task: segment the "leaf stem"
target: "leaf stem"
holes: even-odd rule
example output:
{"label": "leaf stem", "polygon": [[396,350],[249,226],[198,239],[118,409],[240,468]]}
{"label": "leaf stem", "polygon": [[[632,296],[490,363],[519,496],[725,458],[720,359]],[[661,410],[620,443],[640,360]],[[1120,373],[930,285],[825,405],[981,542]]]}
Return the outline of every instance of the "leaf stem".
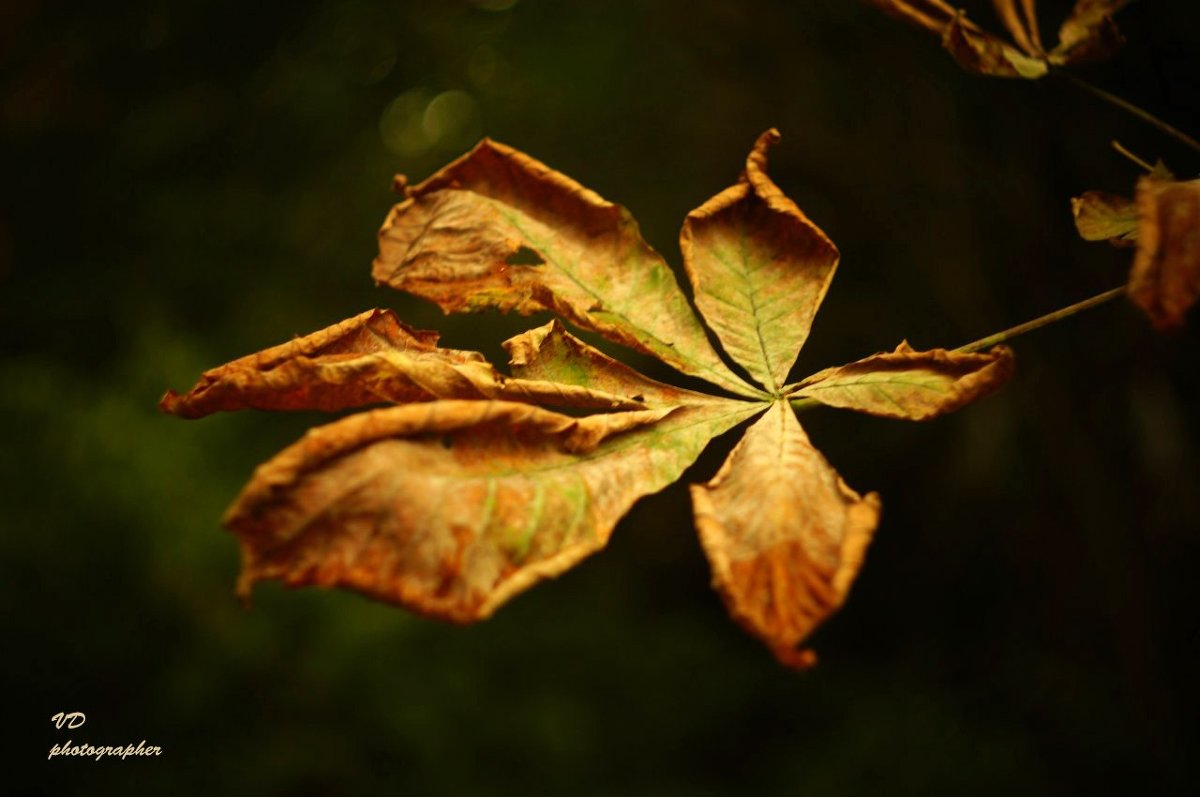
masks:
{"label": "leaf stem", "polygon": [[1125,147],[1118,141],[1114,139],[1110,143],[1113,149],[1126,158],[1149,173],[1154,171],[1155,167],[1148,163],[1148,162]]}
{"label": "leaf stem", "polygon": [[[1013,327],[958,347],[955,351],[968,353],[980,351],[1008,341],[1018,336],[1067,318],[1081,312],[1106,303],[1126,293],[1126,286],[1122,285]],[[815,399],[806,397],[790,398],[789,402],[795,411],[800,412],[822,405]]]}
{"label": "leaf stem", "polygon": [[1103,304],[1125,293],[1126,289],[1123,285],[1034,319],[959,347],[955,350],[962,352],[975,352],[1000,344],[1025,333],[1064,319],[1083,311]]}
{"label": "leaf stem", "polygon": [[1094,96],[1132,115],[1144,122],[1153,126],[1163,133],[1194,150],[1200,153],[1200,142],[1142,108],[1075,75],[1060,69],[1052,69],[1051,74],[1081,90]]}

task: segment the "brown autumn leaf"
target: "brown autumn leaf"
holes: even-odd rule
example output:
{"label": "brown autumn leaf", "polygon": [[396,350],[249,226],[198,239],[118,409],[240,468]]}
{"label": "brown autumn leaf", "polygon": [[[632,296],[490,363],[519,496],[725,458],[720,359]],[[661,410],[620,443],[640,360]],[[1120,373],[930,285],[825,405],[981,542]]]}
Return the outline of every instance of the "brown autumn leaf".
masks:
{"label": "brown autumn leaf", "polygon": [[1108,241],[1117,246],[1131,246],[1137,237],[1137,204],[1124,196],[1102,191],[1089,191],[1071,199],[1072,212],[1077,230],[1081,237],[1090,241]]}
{"label": "brown autumn leaf", "polygon": [[254,581],[274,577],[289,585],[345,586],[436,618],[462,623],[483,619],[511,597],[541,580],[559,574],[604,545],[617,521],[637,499],[673,483],[709,440],[753,412],[742,401],[704,407],[601,414],[576,419],[514,402],[449,400],[369,411],[314,430],[259,469],[225,518],[242,541],[243,567],[238,590],[245,597]]}
{"label": "brown autumn leaf", "polygon": [[691,487],[698,531],[713,571],[713,582],[734,619],[765,643],[782,663],[802,669],[815,663],[815,653],[796,649],[826,617],[841,605],[861,565],[880,515],[880,498],[873,493],[864,498],[848,487],[809,441],[786,401],[778,401],[749,428],[715,477],[706,484]]}
{"label": "brown autumn leaf", "polygon": [[513,379],[501,375],[476,352],[437,348],[435,332],[415,330],[398,321],[390,310],[372,310],[314,333],[209,370],[186,395],[168,391],[159,404],[164,411],[185,418],[199,418],[215,412],[244,409],[333,411],[381,403],[399,403],[451,398],[476,399],[492,398],[569,407],[601,409],[638,409],[643,405],[631,399],[575,386],[535,380]]}
{"label": "brown autumn leaf", "polygon": [[495,141],[485,140],[470,152],[415,187],[399,180],[406,198],[390,212],[380,232],[380,253],[372,269],[376,281],[434,301],[448,313],[493,308],[528,313],[547,309],[612,341],[656,357],[678,369],[740,395],[758,398],[761,394],[732,373],[715,352],[667,264],[643,239],[630,213],[530,157]]}
{"label": "brown autumn leaf", "polygon": [[680,238],[684,264],[694,290],[696,305],[728,353],[771,393],[778,393],[808,335],[816,312],[824,298],[840,257],[832,241],[781,192],[767,174],[767,148],[778,140],[778,133],[772,130],[758,138],[738,182],[687,215]]}
{"label": "brown autumn leaf", "polygon": [[905,340],[892,352],[879,353],[846,365],[824,370],[797,383],[786,395],[795,398],[810,398],[829,406],[855,410],[880,417],[914,420],[927,420],[958,409],[993,392],[1010,378],[1014,365],[1014,355],[1007,346],[996,346],[986,352],[972,353],[939,349],[916,351]]}
{"label": "brown autumn leaf", "polygon": [[1010,42],[970,21],[962,10],[943,0],[866,0],[871,4],[897,18],[941,36],[943,45],[963,68],[974,73],[998,77],[1036,79],[1047,75],[1051,68],[1096,62],[1111,57],[1125,42],[1111,16],[1126,5],[1129,0],[1077,0],[1060,28],[1056,46],[1047,51],[1043,45],[1037,19],[1037,0],[992,0],[996,14],[1011,36]]}
{"label": "brown autumn leaf", "polygon": [[1091,191],[1072,199],[1072,208],[1080,236],[1088,240],[1106,240],[1116,246],[1137,246],[1126,288],[1129,297],[1161,332],[1177,329],[1185,323],[1187,313],[1200,296],[1200,180],[1180,181],[1159,161],[1138,180],[1135,200],[1099,191]]}
{"label": "brown autumn leaf", "polygon": [[1059,43],[1050,56],[1052,63],[1060,65],[1083,64],[1106,60],[1124,45],[1125,40],[1112,19],[1112,15],[1128,4],[1129,0],[1077,0],[1071,12],[1060,28],[1058,34]]}
{"label": "brown autumn leaf", "polygon": [[501,344],[509,354],[512,371],[516,377],[582,388],[606,395],[615,395],[647,407],[665,407],[712,403],[722,400],[716,397],[672,386],[652,379],[590,346],[569,333],[559,321],[554,320],[544,325],[516,336]]}
{"label": "brown autumn leaf", "polygon": [[[207,372],[189,394],[164,396],[162,409],[186,417],[242,408],[337,410],[384,402],[397,406],[369,410],[312,430],[259,468],[225,517],[243,547],[242,595],[258,580],[351,589],[454,623],[480,620],[538,581],[556,576],[605,545],[615,525],[635,501],[676,481],[713,437],[759,415],[713,481],[693,488],[696,522],[718,588],[731,614],[786,664],[803,668],[815,658],[797,647],[845,600],[879,518],[879,497],[854,493],[807,440],[790,406],[814,401],[891,417],[923,419],[953,410],[998,388],[1012,372],[1008,349],[972,354],[902,348],[784,384],[837,267],[838,249],[767,177],[765,152],[780,136],[772,129],[758,139],[737,182],[688,215],[680,241],[700,316],[695,314],[662,258],[643,242],[629,213],[516,150],[488,140],[415,188],[389,214],[380,235],[376,280],[435,301],[447,312],[544,309],[722,388],[736,397],[704,394],[654,380],[579,340],[556,320],[508,340],[512,377],[500,373],[476,353],[438,348],[436,334],[408,329],[386,311],[375,311]],[[739,378],[709,343],[701,318],[708,322],[728,355],[763,386]],[[585,415],[574,418],[534,405],[567,407]]]}
{"label": "brown autumn leaf", "polygon": [[1182,326],[1190,309],[1200,298],[1200,180],[1172,181],[1143,176],[1137,184],[1138,242],[1128,285],[1129,296],[1148,316],[1157,329],[1170,330]]}
{"label": "brown autumn leaf", "polygon": [[986,32],[974,30],[965,23],[965,17],[960,13],[947,23],[942,35],[943,46],[965,70],[979,74],[996,77],[1035,79],[1044,76],[1049,71],[1046,61],[1038,56],[1025,53],[998,37]]}
{"label": "brown autumn leaf", "polygon": [[[1114,246],[1123,247],[1135,245],[1138,235],[1138,205],[1134,200],[1124,196],[1094,189],[1071,199],[1071,207],[1077,230],[1081,237],[1090,241],[1107,241]],[[1146,177],[1162,182],[1175,181],[1175,176],[1161,159],[1151,164],[1130,152],[1117,141],[1112,141],[1114,149],[1146,170]]]}

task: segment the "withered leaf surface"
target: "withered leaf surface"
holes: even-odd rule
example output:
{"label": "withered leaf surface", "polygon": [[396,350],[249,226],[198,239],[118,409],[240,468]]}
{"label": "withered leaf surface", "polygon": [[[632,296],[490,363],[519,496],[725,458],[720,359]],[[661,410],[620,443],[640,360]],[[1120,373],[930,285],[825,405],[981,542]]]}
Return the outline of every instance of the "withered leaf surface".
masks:
{"label": "withered leaf surface", "polygon": [[[160,406],[184,418],[240,408],[338,410],[386,401],[401,405],[363,412],[317,428],[258,468],[224,519],[241,543],[243,562],[238,591],[247,597],[256,581],[273,578],[289,586],[346,587],[445,621],[468,623],[487,617],[514,595],[565,570],[605,545],[615,525],[635,501],[674,482],[714,437],[762,412],[710,483],[692,487],[695,519],[718,588],[733,618],[768,645],[782,663],[803,668],[816,659],[797,647],[846,597],[879,518],[879,498],[853,492],[809,442],[788,403],[803,398],[889,417],[924,419],[956,408],[997,388],[1012,370],[1011,352],[1001,346],[984,354],[913,350],[905,345],[782,387],[835,271],[839,251],[766,175],[766,150],[779,136],[773,129],[757,140],[738,183],[689,214],[680,239],[698,305],[726,349],[770,394],[741,380],[722,362],[665,263],[643,242],[629,213],[519,152],[488,141],[415,188],[393,209],[382,231],[376,279],[436,301],[448,312],[493,307],[526,313],[544,309],[751,400],[731,399],[685,390],[651,379],[579,340],[556,320],[506,341],[514,377],[501,375],[477,353],[438,348],[436,334],[408,329],[387,311],[374,311],[206,372],[188,395],[168,392]],[[987,36],[940,0],[883,4],[971,37]],[[577,419],[530,405],[549,404],[602,412]],[[1164,261],[1171,262],[1173,221],[1163,220]]]}
{"label": "withered leaf surface", "polygon": [[1059,29],[1059,43],[1047,53],[1042,43],[1037,20],[1036,0],[992,0],[996,13],[1013,38],[1011,44],[981,28],[966,17],[962,11],[941,0],[867,0],[891,15],[942,36],[943,45],[966,70],[981,74],[999,77],[1035,79],[1048,75],[1050,66],[1064,66],[1094,62],[1110,57],[1123,45],[1124,40],[1111,17],[1129,0],[1077,0],[1070,14]]}
{"label": "withered leaf surface", "polygon": [[840,255],[828,237],[775,185],[766,172],[768,146],[780,140],[779,132],[773,129],[759,136],[737,184],[718,194],[687,216],[680,238],[685,267],[694,288],[695,302],[704,318],[717,335],[724,349],[770,392],[778,392],[809,333],[815,315],[827,291]]}
{"label": "withered leaf surface", "polygon": [[[398,321],[392,312],[378,309],[366,312],[313,333],[241,358],[205,372],[192,390],[182,396],[169,389],[162,399],[159,408],[181,417],[198,418],[214,412],[250,408],[269,410],[319,409],[332,411],[381,401],[372,386],[362,384],[355,378],[315,383],[308,374],[317,364],[331,365],[356,361],[379,352],[403,352],[417,357],[432,356],[443,362],[456,365],[484,362],[478,353],[437,348],[437,332],[416,330]],[[428,396],[414,385],[395,385],[391,401],[420,400]]]}
{"label": "withered leaf surface", "polygon": [[1048,73],[1048,67],[1044,60],[1024,54],[1015,47],[988,33],[975,31],[965,25],[961,14],[949,23],[943,35],[943,45],[964,69],[980,74],[997,77],[1036,79]]}
{"label": "withered leaf surface", "polygon": [[733,618],[767,645],[782,663],[799,669],[816,663],[814,653],[795,648],[844,601],[879,520],[880,502],[874,493],[863,498],[845,484],[820,453],[811,444],[787,404],[781,400],[751,426],[715,477],[708,484],[691,486],[696,521],[702,544],[712,569],[713,581]]}
{"label": "withered leaf surface", "polygon": [[278,579],[290,586],[343,586],[445,621],[466,623],[485,618],[505,601],[541,580],[555,576],[605,545],[616,522],[639,497],[656,492],[677,479],[712,438],[753,414],[758,405],[729,401],[706,407],[604,414],[575,419],[526,405],[507,402],[443,401],[363,412],[316,429],[259,468],[225,518],[242,543],[243,567],[238,590],[245,597],[256,580]]}
{"label": "withered leaf surface", "polygon": [[1130,245],[1137,237],[1137,206],[1134,201],[1122,196],[1102,191],[1090,191],[1071,199],[1071,206],[1077,231],[1082,238],[1091,241],[1111,241],[1117,245]]}
{"label": "withered leaf surface", "polygon": [[1071,12],[1058,31],[1059,43],[1049,56],[1050,61],[1057,65],[1083,64],[1107,59],[1124,45],[1124,38],[1112,19],[1112,15],[1128,4],[1128,0],[1077,0]]}
{"label": "withered leaf surface", "polygon": [[969,353],[939,349],[918,351],[903,341],[894,352],[879,353],[849,364],[824,370],[798,383],[789,394],[793,398],[808,397],[830,406],[855,410],[876,416],[912,420],[927,420],[958,409],[995,391],[1011,377],[1014,366],[1013,352],[1006,346],[997,346],[984,353]]}
{"label": "withered leaf surface", "polygon": [[514,337],[501,344],[509,353],[513,374],[519,378],[579,387],[605,395],[618,396],[630,403],[647,407],[668,407],[689,404],[707,404],[724,400],[716,397],[675,387],[649,378],[632,368],[612,358],[569,333],[559,321],[555,320]]}
{"label": "withered leaf surface", "polygon": [[641,409],[639,402],[580,386],[504,377],[475,352],[437,348],[437,333],[415,330],[398,321],[389,310],[372,310],[314,333],[234,361],[204,373],[195,387],[183,396],[169,390],[159,403],[162,410],[186,418],[198,418],[215,412],[248,409],[334,411],[384,402],[401,403],[447,398],[475,399],[496,398],[554,406],[599,409]]}
{"label": "withered leaf surface", "polygon": [[1167,331],[1182,326],[1189,310],[1200,297],[1200,180],[1181,182],[1144,177],[1139,181],[1136,194],[1139,220],[1137,248],[1128,285],[1129,297],[1146,313],[1157,328]]}
{"label": "withered leaf surface", "polygon": [[504,145],[486,139],[472,151],[417,186],[406,188],[406,199],[393,208],[380,231],[380,251],[372,272],[377,281],[437,302],[447,313],[492,308],[526,314],[547,309],[608,339],[652,355],[673,367],[741,395],[760,398],[761,394],[733,374],[715,353],[668,265],[642,238],[630,213],[530,157]]}

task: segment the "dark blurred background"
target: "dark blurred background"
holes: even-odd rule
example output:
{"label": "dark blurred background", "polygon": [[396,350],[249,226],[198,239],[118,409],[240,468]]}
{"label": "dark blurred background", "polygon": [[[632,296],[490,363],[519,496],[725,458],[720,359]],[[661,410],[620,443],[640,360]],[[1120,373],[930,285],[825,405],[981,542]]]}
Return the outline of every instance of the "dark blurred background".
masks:
{"label": "dark blurred background", "polygon": [[[231,595],[239,554],[218,518],[253,469],[322,416],[249,413],[184,423],[156,412],[162,391],[189,387],[203,369],[381,305],[503,363],[498,342],[544,318],[442,317],[431,305],[372,285],[368,271],[394,171],[421,179],[486,134],[525,150],[634,211],[649,241],[675,263],[682,216],[734,180],[753,138],[772,125],[785,135],[771,155],[774,178],[842,247],[842,266],[797,369],[799,375],[896,345],[955,346],[1122,283],[1131,253],[1076,239],[1067,198],[1090,188],[1129,193],[1139,170],[1109,149],[1109,139],[1194,177],[1200,156],[1063,83],[989,80],[962,73],[931,37],[854,2],[554,2],[550,0],[51,3],[15,0],[0,9],[3,197],[0,207],[0,301],[3,537],[4,677],[10,794],[498,795],[965,794],[1185,793],[1195,788],[1200,527],[1200,339],[1194,330],[1163,338],[1123,300],[1018,340],[1019,376],[997,396],[937,422],[913,425],[818,409],[803,416],[812,438],[853,487],[882,493],[885,519],[848,605],[814,639],[822,664],[809,674],[790,673],[725,617],[692,529],[686,493],[679,485],[639,503],[606,551],[469,630],[439,625],[349,594],[262,586],[249,613]],[[1131,43],[1115,61],[1080,74],[1199,134],[1197,4],[1138,2],[1118,17]],[[49,747],[66,739],[109,745],[145,739],[166,751],[158,760],[44,760]],[[713,444],[685,481],[709,479],[728,450],[730,437]],[[86,727],[56,732],[48,718],[57,711],[85,711]],[[1048,37],[1069,3],[1043,3]]]}

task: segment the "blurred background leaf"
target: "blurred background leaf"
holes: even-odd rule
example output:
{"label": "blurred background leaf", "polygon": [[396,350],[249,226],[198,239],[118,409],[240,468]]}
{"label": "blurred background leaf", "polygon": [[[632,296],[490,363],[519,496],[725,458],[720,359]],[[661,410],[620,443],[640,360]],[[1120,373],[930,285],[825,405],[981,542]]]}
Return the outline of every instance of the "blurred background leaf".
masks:
{"label": "blurred background leaf", "polygon": [[[1195,156],[1062,84],[989,81],[965,74],[928,38],[856,3],[353,0],[75,4],[15,0],[0,11],[0,158],[7,187],[0,202],[0,303],[3,527],[4,683],[15,704],[6,723],[21,743],[11,793],[586,795],[1057,793],[1188,790],[1196,741],[1200,512],[1200,388],[1195,331],[1163,339],[1119,302],[1017,342],[1020,374],[1001,394],[958,415],[917,426],[817,410],[804,418],[811,437],[855,488],[883,493],[884,521],[850,603],[815,639],[823,664],[803,677],[782,669],[727,619],[709,583],[682,487],[643,501],[619,528],[608,551],[472,629],[443,626],[346,594],[261,588],[249,614],[232,599],[237,547],[217,521],[253,468],[321,418],[251,413],[186,424],[155,412],[164,388],[187,388],[203,369],[380,305],[503,363],[499,341],[541,319],[439,315],[431,305],[372,286],[368,270],[394,171],[420,179],[486,134],[525,150],[632,210],[649,240],[675,264],[682,216],[735,179],[748,146],[769,125],[783,130],[771,174],[840,245],[844,261],[794,377],[909,340],[917,347],[959,344],[1112,286],[1125,278],[1129,254],[1076,239],[1067,199],[1089,188],[1127,193],[1137,174],[1107,147],[1112,138],[1191,177]],[[1136,4],[1120,15],[1130,46],[1086,76],[1196,134],[1199,78],[1195,4]],[[48,717],[76,709],[89,715],[75,742],[161,744],[163,758],[134,761],[43,760],[62,737]],[[691,482],[710,478],[726,450],[718,444],[687,474]]]}

